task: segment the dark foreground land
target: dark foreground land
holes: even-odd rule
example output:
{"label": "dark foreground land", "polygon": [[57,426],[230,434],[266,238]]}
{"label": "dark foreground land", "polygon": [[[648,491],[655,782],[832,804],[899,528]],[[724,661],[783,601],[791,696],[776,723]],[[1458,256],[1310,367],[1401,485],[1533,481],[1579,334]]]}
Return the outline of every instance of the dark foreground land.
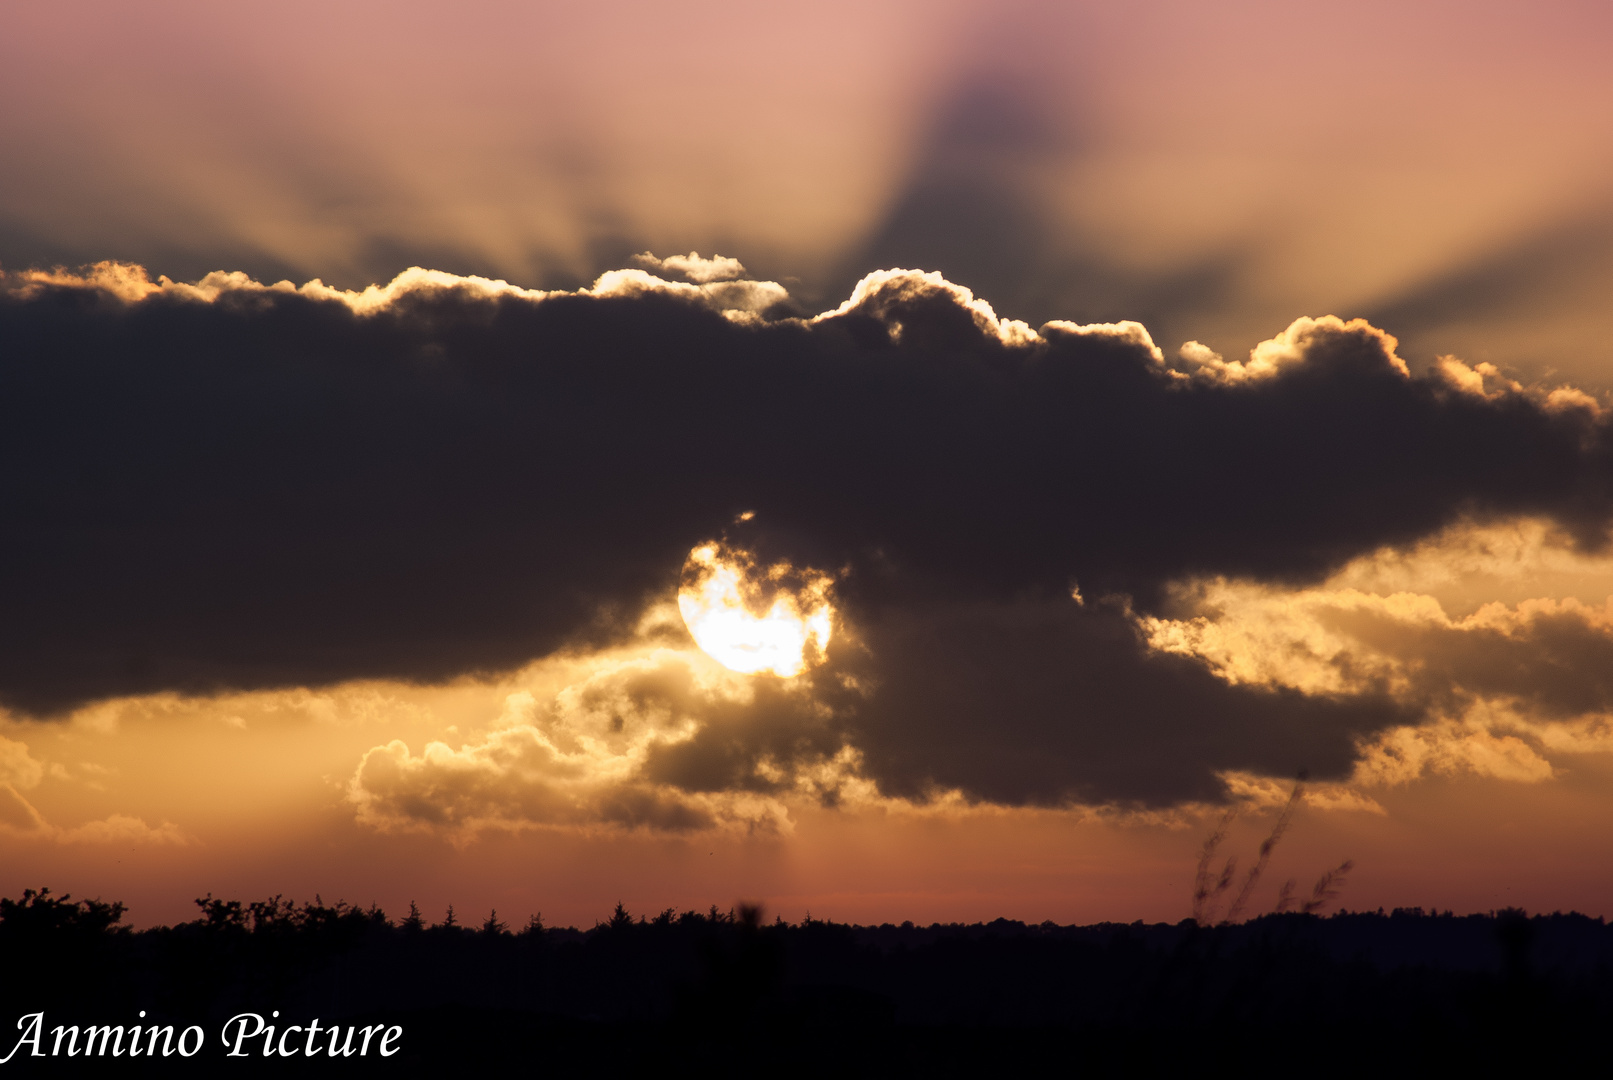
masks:
{"label": "dark foreground land", "polygon": [[[0,1056],[13,1049],[17,1019],[42,1010],[45,1053],[57,1025],[197,1024],[207,1040],[195,1057],[34,1056],[24,1045],[0,1075],[431,1076],[511,1070],[523,1075],[890,1076],[1152,1075],[1193,1071],[1306,1077],[1411,1072],[1494,1074],[1515,1065],[1535,1075],[1581,1058],[1605,1064],[1613,1052],[1613,927],[1579,915],[1359,913],[1266,916],[1238,926],[991,924],[861,927],[824,922],[766,923],[753,911],[616,916],[590,930],[432,926],[343,905],[205,901],[195,922],[135,932],[120,926],[122,907],[32,894],[0,902]],[[278,1025],[398,1025],[403,1030],[393,1057],[262,1057],[263,1037],[245,1041],[252,1057],[228,1058],[220,1032],[243,1011]],[[307,1049],[300,1030],[283,1047]]]}

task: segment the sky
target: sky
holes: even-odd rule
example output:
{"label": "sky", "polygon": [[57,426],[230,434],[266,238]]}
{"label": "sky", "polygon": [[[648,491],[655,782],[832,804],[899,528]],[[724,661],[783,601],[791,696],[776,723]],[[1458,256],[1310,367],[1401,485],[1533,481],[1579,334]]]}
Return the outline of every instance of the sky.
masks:
{"label": "sky", "polygon": [[1349,861],[1344,906],[1613,911],[1613,400],[1613,13],[1592,3],[827,3],[805,8],[633,3],[13,4],[0,17],[0,809],[0,894],[37,887],[125,901],[136,926],[189,918],[192,898],[290,896],[588,926],[620,900],[637,913],[762,901],[772,913],[870,922],[1176,920],[1189,914],[1201,847],[1222,821],[1243,874],[1302,776],[1294,816],[1243,915]]}

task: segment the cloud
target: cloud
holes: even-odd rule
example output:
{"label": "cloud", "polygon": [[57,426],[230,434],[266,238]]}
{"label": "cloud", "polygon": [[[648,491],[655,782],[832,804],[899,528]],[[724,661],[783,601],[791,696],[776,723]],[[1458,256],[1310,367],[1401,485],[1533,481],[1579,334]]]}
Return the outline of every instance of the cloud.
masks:
{"label": "cloud", "polygon": [[[1272,810],[1281,809],[1293,795],[1294,783],[1291,778],[1277,778],[1247,773],[1230,772],[1222,775],[1230,799],[1253,808]],[[1304,804],[1325,811],[1355,811],[1383,815],[1388,812],[1373,798],[1351,783],[1312,783],[1301,786],[1300,798]]]}
{"label": "cloud", "polygon": [[[1039,342],[1043,339],[1023,321],[999,318],[990,304],[978,298],[969,289],[946,280],[940,273],[897,270],[872,272],[859,281],[846,302],[812,320],[816,325],[850,316],[871,319],[883,327],[892,344],[901,344],[905,335],[918,332],[927,344],[945,347],[968,343],[972,333],[961,320],[966,318],[975,333],[1007,346],[1023,346]],[[1152,344],[1141,325],[1130,323],[1092,328],[1060,323],[1049,326],[1059,332],[1085,333],[1113,331],[1122,342]]]}
{"label": "cloud", "polygon": [[[1185,343],[1179,352],[1179,360],[1171,372],[1180,377],[1227,385],[1277,377],[1287,368],[1305,361],[1314,346],[1325,339],[1342,334],[1355,334],[1377,341],[1379,350],[1390,366],[1401,374],[1409,376],[1407,365],[1395,352],[1398,345],[1396,339],[1359,319],[1346,322],[1331,315],[1320,319],[1300,318],[1275,337],[1257,345],[1246,361],[1227,361],[1197,341]],[[1449,375],[1461,363],[1449,357],[1443,369]],[[1470,390],[1471,382],[1458,378],[1457,385]]]}
{"label": "cloud", "polygon": [[1218,581],[1203,588],[1202,603],[1218,612],[1216,618],[1144,619],[1151,645],[1163,651],[1203,657],[1227,682],[1249,685],[1284,685],[1312,694],[1347,694],[1380,687],[1399,697],[1421,700],[1480,697],[1515,700],[1535,714],[1554,717],[1583,715],[1613,709],[1613,603],[1594,608],[1573,599],[1534,599],[1517,605],[1489,604],[1469,616],[1454,619],[1430,596],[1405,593],[1383,596],[1347,590],[1322,589],[1283,593]]}
{"label": "cloud", "polygon": [[68,844],[145,844],[185,846],[193,842],[178,826],[166,821],[154,829],[142,819],[114,813],[107,818],[88,822],[75,828],[55,830],[57,842]]}
{"label": "cloud", "polygon": [[687,255],[675,255],[662,259],[647,251],[634,256],[634,263],[651,270],[663,270],[681,274],[692,282],[703,283],[740,278],[746,276],[745,266],[737,259],[722,256],[704,257],[692,251]]}
{"label": "cloud", "polygon": [[[371,285],[359,291],[330,287],[317,278],[298,287],[286,279],[266,286],[241,272],[213,272],[192,283],[176,282],[162,274],[153,282],[143,266],[104,260],[79,270],[27,270],[0,277],[0,285],[11,295],[26,302],[54,289],[68,289],[90,294],[98,293],[131,305],[150,300],[192,301],[212,304],[222,297],[239,302],[253,297],[265,302],[281,295],[342,304],[357,316],[373,315],[423,299],[450,295],[464,301],[495,301],[506,298],[537,302],[553,296],[630,297],[657,293],[673,296],[723,314],[743,318],[783,302],[788,294],[776,282],[730,281],[716,273],[691,276],[695,284],[671,282],[640,270],[614,270],[601,275],[592,287],[575,292],[531,290],[501,280],[452,274],[412,266],[385,285]],[[717,259],[712,262],[732,264],[743,272],[737,261]]]}
{"label": "cloud", "polygon": [[[139,819],[117,814],[68,829],[52,826],[20,791],[38,787],[46,774],[46,766],[32,757],[25,743],[0,736],[0,833],[48,839],[61,843],[108,843],[115,842],[184,844],[190,841],[175,825],[166,822],[155,830]],[[53,778],[64,779],[70,774],[57,763],[49,769]],[[95,769],[86,763],[83,768]]]}
{"label": "cloud", "polygon": [[[845,752],[885,797],[1153,806],[1219,796],[1230,773],[1346,779],[1371,738],[1433,721],[1433,695],[1405,696],[1391,682],[1232,681],[1197,647],[1170,653],[1150,646],[1150,620],[1178,620],[1182,583],[1225,580],[1277,591],[1312,588],[1357,557],[1410,546],[1460,521],[1544,520],[1577,552],[1601,550],[1613,505],[1609,421],[1582,401],[1444,368],[1411,372],[1387,334],[1362,322],[1303,318],[1236,366],[1200,352],[1170,361],[1139,323],[1026,325],[937,274],[894,269],[867,276],[843,305],[805,318],[778,284],[745,280],[669,282],[641,268],[609,272],[585,290],[549,293],[418,269],[361,292],[212,275],[188,286],[106,264],[81,274],[13,274],[0,287],[0,416],[1,580],[10,606],[0,633],[0,703],[42,717],[112,697],[320,687],[367,678],[427,682],[513,671],[539,657],[624,646],[645,608],[671,602],[690,551],[712,539],[833,576],[836,627],[823,664],[790,682],[753,680],[745,697],[707,694],[687,666],[634,674],[674,727],[643,719],[633,749],[579,749],[561,739],[576,711],[511,725],[478,743],[372,749],[352,795],[373,822],[607,821],[667,828],[745,818],[721,799],[774,797]],[[1492,639],[1558,634],[1595,662],[1599,633],[1579,608],[1540,608]],[[1381,632],[1476,635],[1364,606]],[[1452,680],[1503,678],[1449,661]]]}
{"label": "cloud", "polygon": [[[671,765],[656,755],[685,748],[703,728],[757,727],[779,710],[758,709],[758,696],[779,691],[778,680],[756,682],[730,672],[699,652],[646,645],[585,662],[577,680],[541,697],[525,689],[507,694],[499,721],[483,737],[455,748],[441,742],[428,742],[417,756],[399,739],[367,751],[346,789],[360,821],[384,831],[423,830],[470,836],[483,829],[609,826],[679,832],[717,828],[772,831],[789,828],[788,812],[777,796],[794,793],[797,764],[803,779],[821,784],[838,759],[820,754],[815,762],[790,762],[790,774],[759,756],[750,761],[748,778],[723,776],[718,784],[701,784],[687,754]],[[799,726],[821,711],[799,685],[788,690]]]}
{"label": "cloud", "polygon": [[38,785],[44,774],[44,766],[32,758],[26,744],[0,736],[0,782],[17,788],[28,789]]}
{"label": "cloud", "polygon": [[[1219,579],[1179,584],[1176,602],[1189,613],[1177,618],[1141,616],[1137,622],[1155,651],[1199,658],[1230,685],[1284,686],[1310,694],[1345,695],[1377,689],[1419,705],[1458,709],[1475,699],[1509,702],[1533,716],[1557,720],[1613,711],[1613,682],[1607,674],[1613,661],[1613,595],[1594,605],[1573,597],[1523,599],[1511,604],[1492,600],[1461,616],[1448,612],[1439,597],[1423,590],[1444,585],[1459,573],[1539,571],[1538,565],[1501,566],[1503,553],[1484,543],[1502,529],[1454,529],[1446,536],[1450,549],[1432,543],[1397,567],[1384,566],[1386,551],[1357,560],[1313,589]],[[1543,561],[1548,554],[1607,585],[1613,585],[1613,559],[1576,557],[1559,536],[1554,544],[1540,544],[1542,529],[1536,524],[1525,558]],[[1371,577],[1386,577],[1392,571],[1396,589],[1372,588]],[[1419,571],[1429,579],[1418,588]]]}
{"label": "cloud", "polygon": [[115,814],[71,828],[52,826],[10,783],[0,783],[0,833],[67,844],[165,844],[183,846],[193,841],[175,825],[167,821],[154,829],[141,819],[120,814]]}
{"label": "cloud", "polygon": [[1480,717],[1458,719],[1447,719],[1431,724],[1395,728],[1365,743],[1353,779],[1362,784],[1403,784],[1431,775],[1456,775],[1467,773],[1517,782],[1537,782],[1553,777],[1553,767],[1531,739],[1495,730]]}
{"label": "cloud", "polygon": [[[1516,780],[1539,780],[1553,776],[1552,753],[1607,752],[1613,702],[1613,558],[1576,551],[1569,540],[1539,520],[1486,526],[1459,525],[1407,552],[1385,549],[1354,560],[1317,587],[1299,588],[1220,578],[1178,584],[1176,617],[1139,616],[1138,625],[1156,652],[1197,658],[1229,685],[1283,687],[1311,696],[1344,697],[1380,692],[1426,719],[1417,725],[1397,725],[1362,739],[1356,778],[1364,783],[1398,783],[1427,774],[1473,772]],[[1473,602],[1473,598],[1543,586],[1601,595],[1599,604],[1570,595]]]}
{"label": "cloud", "polygon": [[10,832],[28,835],[41,835],[47,833],[50,828],[38,812],[10,783],[0,785],[0,825]]}

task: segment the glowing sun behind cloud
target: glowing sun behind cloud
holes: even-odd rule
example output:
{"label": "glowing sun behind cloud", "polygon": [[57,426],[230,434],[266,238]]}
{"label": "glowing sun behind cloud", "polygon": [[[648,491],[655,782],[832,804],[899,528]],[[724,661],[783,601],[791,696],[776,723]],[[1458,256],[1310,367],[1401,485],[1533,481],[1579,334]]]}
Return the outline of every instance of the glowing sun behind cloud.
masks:
{"label": "glowing sun behind cloud", "polygon": [[699,648],[730,670],[748,674],[770,674],[785,678],[794,677],[821,660],[831,635],[832,611],[827,595],[834,578],[818,571],[798,569],[786,561],[761,568],[750,553],[713,541],[694,548],[685,563],[678,599],[679,611]]}

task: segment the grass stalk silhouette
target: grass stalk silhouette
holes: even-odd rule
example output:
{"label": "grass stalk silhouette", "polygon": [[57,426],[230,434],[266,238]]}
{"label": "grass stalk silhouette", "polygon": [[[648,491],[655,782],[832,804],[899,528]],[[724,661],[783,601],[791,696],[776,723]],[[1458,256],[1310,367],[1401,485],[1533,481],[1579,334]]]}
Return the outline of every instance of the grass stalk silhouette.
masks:
{"label": "grass stalk silhouette", "polygon": [[1347,876],[1354,866],[1353,860],[1347,859],[1339,866],[1326,872],[1318,879],[1310,899],[1300,908],[1304,914],[1313,914],[1337,898],[1341,891]]}
{"label": "grass stalk silhouette", "polygon": [[1289,878],[1280,888],[1277,902],[1273,909],[1273,914],[1281,914],[1292,908],[1296,900],[1294,892],[1298,882],[1298,878]]}
{"label": "grass stalk silhouette", "polygon": [[1303,781],[1297,781],[1286,803],[1280,812],[1271,832],[1259,847],[1256,864],[1249,870],[1242,887],[1222,920],[1223,923],[1235,922],[1244,910],[1271,857],[1271,853],[1288,829],[1303,794]]}
{"label": "grass stalk silhouette", "polygon": [[[1214,872],[1214,864],[1238,812],[1236,807],[1228,809],[1201,847],[1194,880],[1192,918],[1199,925],[1229,925],[1243,916],[1278,844],[1289,829],[1304,796],[1305,774],[1301,773],[1270,831],[1259,847],[1256,860],[1243,877],[1241,886],[1220,918],[1216,919],[1217,910],[1238,877],[1236,856],[1227,857],[1218,874]],[[1324,873],[1313,889],[1310,898],[1301,902],[1296,894],[1298,879],[1289,879],[1280,888],[1274,914],[1296,909],[1304,914],[1314,914],[1337,898],[1354,863],[1347,860],[1339,866]]]}
{"label": "grass stalk silhouette", "polygon": [[1204,925],[1220,896],[1229,888],[1235,872],[1235,859],[1230,858],[1212,887],[1210,869],[1219,848],[1224,841],[1237,813],[1233,807],[1225,813],[1215,829],[1202,845],[1196,872],[1192,912],[1195,922]]}

